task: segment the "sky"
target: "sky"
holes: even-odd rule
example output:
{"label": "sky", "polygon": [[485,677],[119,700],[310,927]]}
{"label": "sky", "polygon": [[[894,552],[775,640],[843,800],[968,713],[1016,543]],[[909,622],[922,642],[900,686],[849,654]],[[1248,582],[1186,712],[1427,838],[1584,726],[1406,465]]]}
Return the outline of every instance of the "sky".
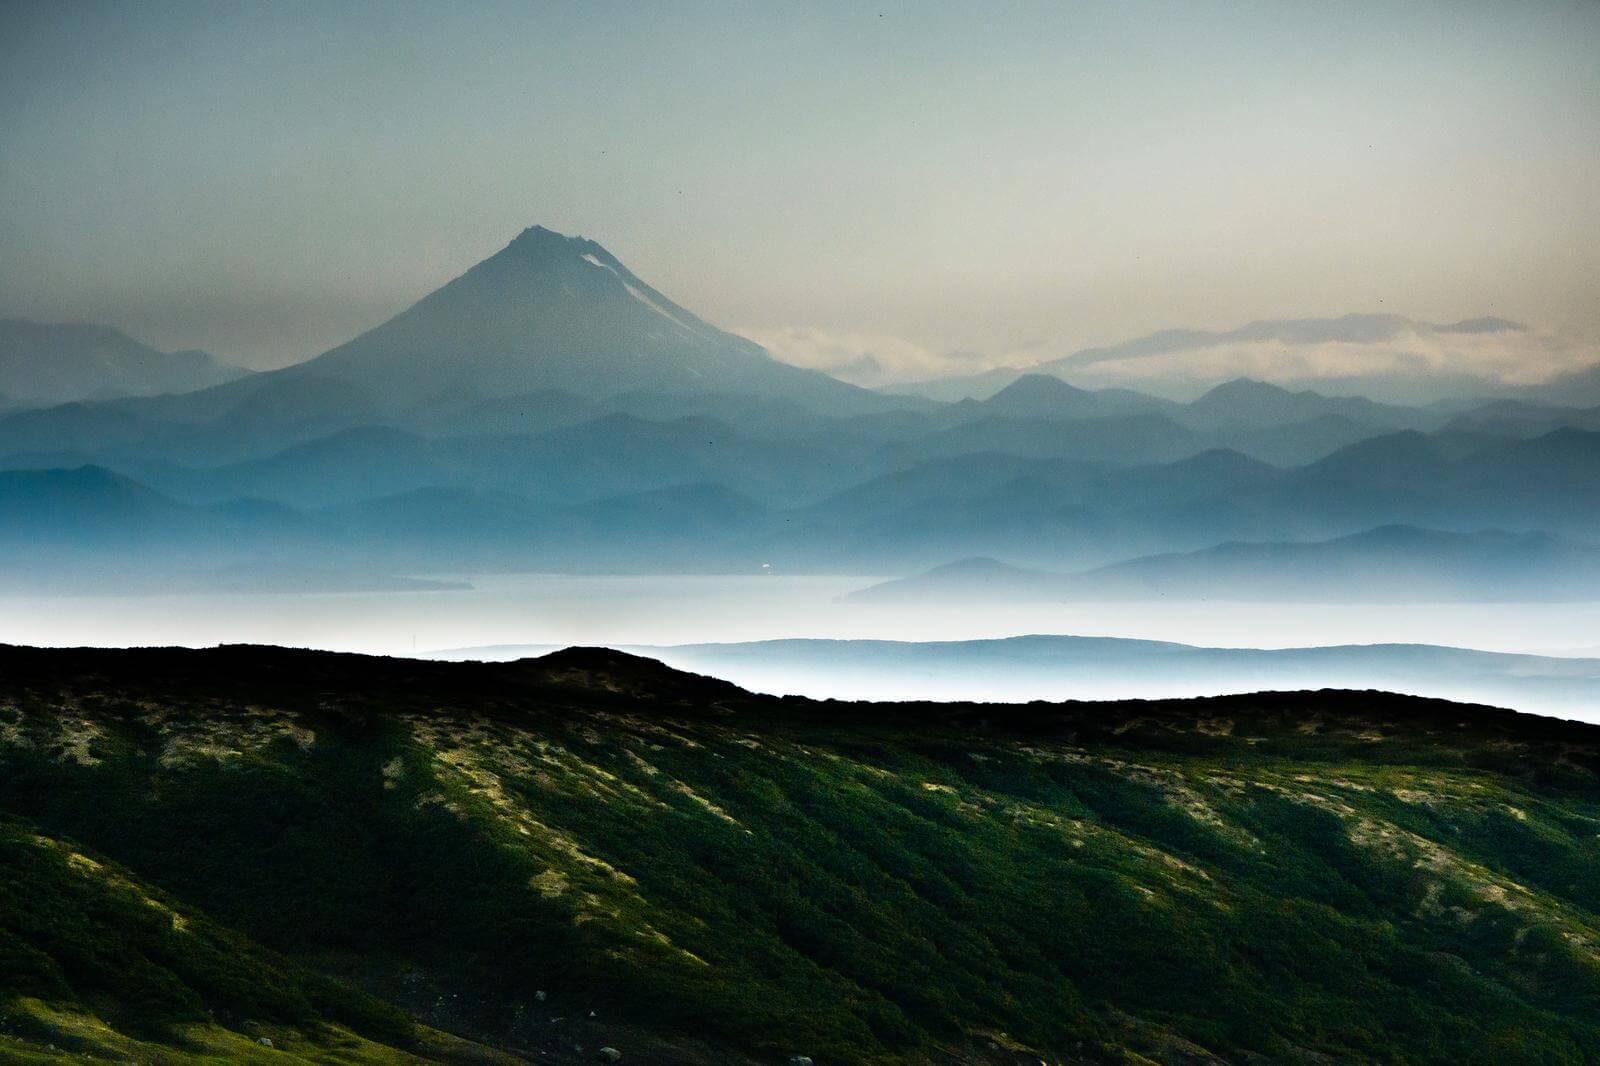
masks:
{"label": "sky", "polygon": [[1495,314],[1587,348],[1600,334],[1600,2],[1366,3],[707,4],[35,3],[0,0],[0,316],[111,323],[161,348],[202,347],[236,363],[266,368],[308,358],[384,320],[536,224],[595,239],[676,301],[799,362],[840,367],[869,355],[892,376],[915,377],[1048,358],[1168,327],[1228,329],[1251,320],[1387,311],[1438,323]]}

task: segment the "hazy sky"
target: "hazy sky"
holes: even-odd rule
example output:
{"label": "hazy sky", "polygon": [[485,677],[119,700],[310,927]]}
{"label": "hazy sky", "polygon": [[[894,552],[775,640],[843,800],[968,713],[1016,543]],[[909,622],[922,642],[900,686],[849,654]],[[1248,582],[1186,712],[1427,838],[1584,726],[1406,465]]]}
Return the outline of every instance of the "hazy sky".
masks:
{"label": "hazy sky", "polygon": [[0,2],[0,314],[110,322],[162,347],[200,346],[257,366],[303,359],[377,323],[537,223],[595,238],[670,296],[726,327],[866,350],[1054,355],[1167,326],[1226,328],[1250,319],[1388,310],[1440,321],[1495,314],[1593,340],[1600,328],[1600,2],[907,4],[694,4],[30,3]]}

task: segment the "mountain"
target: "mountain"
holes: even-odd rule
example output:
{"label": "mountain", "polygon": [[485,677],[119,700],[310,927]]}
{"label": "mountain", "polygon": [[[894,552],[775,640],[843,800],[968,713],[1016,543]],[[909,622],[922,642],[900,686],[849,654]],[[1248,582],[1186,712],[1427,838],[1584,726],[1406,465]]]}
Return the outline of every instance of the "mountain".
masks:
{"label": "mountain", "polygon": [[439,396],[462,394],[484,400],[554,388],[593,400],[631,392],[788,398],[809,407],[828,410],[870,410],[886,405],[870,392],[774,360],[758,345],[713,327],[645,283],[598,243],[536,226],[526,230],[503,249],[385,323],[319,357],[285,371],[285,376],[323,377],[355,383],[388,408],[399,410],[429,403]]}
{"label": "mountain", "polygon": [[[304,564],[307,552],[329,544],[315,521],[287,507],[262,501],[236,500],[200,507],[178,501],[104,468],[87,465],[79,468],[0,471],[0,586],[8,592],[86,592],[101,586],[149,585],[157,573],[172,587],[195,585],[206,571],[252,561],[262,569],[286,557]],[[349,568],[357,561],[347,556],[343,564]]]}
{"label": "mountain", "polygon": [[[318,497],[315,486],[344,484],[337,476],[313,475],[307,488],[277,480],[285,469],[258,471],[252,485],[292,497],[304,493],[315,498],[298,506],[247,496],[195,502],[179,499],[101,467],[0,470],[0,593],[81,593],[97,587],[129,593],[186,590],[295,591],[432,587],[395,574],[520,569],[747,570],[759,563],[759,547],[774,523],[769,507],[722,483],[693,480],[693,469],[654,470],[646,463],[608,483],[573,463],[562,482],[525,486],[534,496],[495,488],[495,480],[516,484],[515,469],[552,465],[551,452],[526,439],[476,442],[505,455],[497,476],[491,462],[477,476],[463,463],[485,457],[454,450],[461,442],[427,442],[379,431],[353,431],[347,448],[313,457],[312,471],[323,461],[362,478],[367,494],[329,502]],[[395,464],[377,457],[386,448],[400,452]],[[411,480],[400,475],[409,463],[419,474]],[[759,456],[746,474],[759,473]]]}
{"label": "mountain", "polygon": [[771,421],[777,412],[790,421],[927,405],[918,401],[893,399],[772,359],[760,346],[712,327],[643,282],[598,243],[533,227],[501,250],[387,322],[310,361],[183,395],[92,403],[0,416],[0,455],[73,449],[85,460],[104,464],[120,455],[203,464],[256,458],[342,430],[378,426],[429,432],[548,429],[574,419],[621,412],[648,418],[707,416],[730,422]]}
{"label": "mountain", "polygon": [[1292,473],[1270,505],[1286,514],[1292,509],[1318,522],[1345,522],[1385,515],[1379,522],[1461,528],[1544,529],[1579,538],[1588,537],[1600,515],[1600,432],[1564,428],[1525,441],[1473,434],[1404,432],[1363,441]]}
{"label": "mountain", "polygon": [[[1113,430],[1123,449],[1146,461],[1177,458],[1212,446],[1235,450],[1281,465],[1299,465],[1375,436],[1399,430],[1434,431],[1450,418],[1448,410],[1377,403],[1358,396],[1328,396],[1312,390],[1294,391],[1243,377],[1220,384],[1186,404],[1120,388],[1081,389],[1049,373],[1021,374],[987,399],[961,401],[944,410],[942,432],[955,437],[971,449],[1092,459],[1110,453],[1077,443],[1082,427],[1056,426],[1047,423],[1098,421],[1108,428],[1116,418],[1144,419]],[[1141,450],[1139,446],[1165,433],[1179,450]],[[1011,425],[1010,436],[996,434],[997,424]],[[1177,439],[1167,423],[1190,436]]]}
{"label": "mountain", "polygon": [[1063,574],[1012,566],[989,557],[974,557],[941,565],[918,575],[886,581],[848,594],[847,599],[861,603],[950,602],[1021,602],[1060,599]]}
{"label": "mountain", "polygon": [[222,364],[204,351],[160,352],[111,327],[79,324],[46,324],[16,319],[0,319],[0,393],[10,405],[41,407],[83,400],[189,392],[246,376],[247,370]]}
{"label": "mountain", "polygon": [[1177,460],[1208,449],[1212,440],[1159,413],[1134,413],[1068,418],[992,414],[986,409],[982,416],[908,441],[894,452],[899,461],[908,462],[980,453],[994,453],[1037,458],[1056,458],[1113,465],[1129,465]]}
{"label": "mountain", "polygon": [[[1205,447],[1208,438],[1157,415],[1057,420],[980,418],[942,429],[915,412],[901,412],[921,426],[868,431],[852,420],[813,420],[807,429],[757,435],[702,416],[656,422],[618,413],[525,434],[438,437],[379,425],[341,431],[260,459],[205,468],[131,455],[118,463],[117,475],[161,497],[169,511],[160,522],[103,510],[74,523],[51,497],[24,492],[24,477],[0,491],[18,553],[94,549],[105,567],[127,568],[148,550],[173,559],[192,549],[219,564],[243,563],[253,554],[296,559],[317,572],[375,565],[364,553],[379,552],[385,570],[438,573],[474,567],[732,568],[770,561],[791,571],[909,572],[972,556],[997,557],[1034,570],[1070,572],[1144,556],[1194,552],[1228,542],[1289,545],[1325,542],[1385,526],[1411,526],[1457,536],[1487,529],[1544,530],[1582,543],[1600,519],[1600,434],[1566,428],[1528,441],[1458,432],[1401,432],[1368,439],[1304,466],[1281,468],[1226,448]],[[1260,587],[1203,590],[1203,595],[1390,599],[1399,587],[1448,599],[1548,599],[1590,595],[1588,584],[1553,577],[1556,567],[1580,561],[1530,537],[1508,542],[1494,567],[1475,564],[1441,540],[1413,557],[1357,542],[1370,574],[1340,569],[1344,582],[1316,577],[1316,553],[1286,547],[1276,575]],[[11,464],[48,479],[85,466],[110,471],[70,451],[11,456]],[[1378,557],[1416,562],[1419,585],[1379,577]],[[1109,576],[1117,598],[1150,595]],[[394,525],[363,504],[388,499]],[[1197,575],[1180,582],[1202,594]]]}
{"label": "mountain", "polygon": [[902,572],[918,565],[933,566],[962,556],[999,556],[1034,567],[1083,567],[1125,558],[1131,553],[1215,544],[1214,529],[1275,521],[1281,514],[1276,495],[1292,473],[1226,449],[1209,449],[1171,463],[1124,466],[979,451],[923,461],[862,483],[792,514],[783,547],[802,552],[809,542],[824,545],[820,554],[834,561],[858,559],[861,565]]}
{"label": "mountain", "polygon": [[609,540],[625,550],[640,543],[656,545],[663,541],[702,544],[724,541],[768,517],[768,509],[747,496],[716,483],[698,483],[606,498],[578,505],[566,510],[562,517],[570,535]]}
{"label": "mountain", "polygon": [[[380,508],[354,515],[299,510],[265,500],[233,499],[201,505],[183,502],[101,467],[0,471],[0,592],[27,595],[132,594],[157,595],[176,592],[317,592],[465,587],[396,575],[382,568],[389,563],[402,570],[422,560],[439,564],[440,556],[427,550],[463,512],[456,501],[435,501],[421,521],[408,526]],[[458,525],[451,555],[482,563],[484,550],[505,547],[486,522],[465,532]],[[523,547],[531,537],[525,523],[516,539]],[[524,519],[533,505],[521,500]]]}
{"label": "mountain", "polygon": [[1373,692],[1293,692],[1179,701],[1087,704],[841,704],[765,697],[618,652],[576,648],[521,663],[469,665],[227,646],[208,650],[0,650],[0,1026],[0,1057],[32,1062],[60,1054],[183,1063],[258,1056],[261,1061],[605,1061],[750,1066],[804,1056],[825,1064],[1218,1063],[1436,1060],[1581,1062],[1600,1042],[1600,879],[1592,833],[1600,812],[1600,733],[1592,726]]}
{"label": "mountain", "polygon": [[0,416],[0,457],[72,453],[81,461],[107,465],[128,461],[174,461],[206,466],[261,457],[297,444],[347,429],[387,424],[390,420],[361,389],[347,382],[305,377],[287,378],[273,370],[191,393],[68,404]]}
{"label": "mountain", "polygon": [[[789,505],[826,495],[882,468],[871,456],[844,454],[808,442],[754,437],[706,416],[653,421],[622,414],[607,414],[533,433],[434,436],[382,425],[348,429],[301,443],[262,458],[205,467],[159,462],[125,461],[122,470],[164,492],[191,502],[213,502],[241,496],[262,497],[298,507],[338,506],[424,488],[502,491],[558,506],[620,494],[719,481],[738,491]],[[55,457],[13,456],[13,465],[48,465]]]}
{"label": "mountain", "polygon": [[1444,428],[1447,432],[1484,434],[1526,439],[1544,435],[1561,428],[1600,430],[1600,406],[1580,408],[1558,406],[1511,399],[1503,399],[1476,406],[1451,418]]}
{"label": "mountain", "polygon": [[1600,404],[1600,361],[1592,365],[1560,374],[1546,384],[1528,387],[1523,391],[1535,398],[1551,404],[1573,404],[1588,406]]}
{"label": "mountain", "polygon": [[1278,467],[1229,449],[1219,448],[1208,450],[1163,466],[1142,467],[1128,472],[1114,491],[1125,504],[1138,507],[1155,500],[1172,502],[1183,499],[1203,498],[1213,500],[1226,494],[1246,494],[1275,484],[1282,480],[1285,472]]}
{"label": "mountain", "polygon": [[901,382],[879,386],[876,391],[886,395],[914,397],[952,403],[966,399],[981,400],[987,399],[1029,371],[1013,367],[999,367],[973,374],[957,375],[912,382]]}
{"label": "mountain", "polygon": [[[1153,442],[1120,442],[1108,434],[1099,441],[1082,430],[1128,420],[1087,420],[1067,423],[977,423],[908,444],[906,468],[862,483],[797,513],[783,542],[799,551],[808,539],[826,548],[818,555],[902,573],[974,556],[990,556],[1035,569],[1076,570],[1144,555],[1194,551],[1226,542],[1323,542],[1397,524],[1461,535],[1484,530],[1545,531],[1586,544],[1600,520],[1600,433],[1566,429],[1527,441],[1459,433],[1403,431],[1365,439],[1312,463],[1281,469],[1227,449],[1197,450],[1204,437],[1191,436],[1175,462],[1128,462],[1141,458],[1113,448],[1149,448]],[[1529,564],[1546,567],[1546,579],[1506,570],[1509,586],[1545,598],[1558,588],[1536,539],[1511,545],[1534,553]],[[1449,595],[1501,598],[1483,572]],[[1051,451],[1091,457],[1094,461],[1051,458]],[[930,459],[915,455],[940,446]]]}
{"label": "mountain", "polygon": [[849,597],[862,602],[1014,602],[1153,599],[1245,601],[1296,600],[1307,602],[1507,602],[1600,600],[1600,549],[1543,533],[1474,532],[1462,533],[1391,526],[1315,543],[1226,543],[1197,551],[1141,557],[1074,574],[1009,567],[992,559],[968,559],[862,589]]}
{"label": "mountain", "polygon": [[161,555],[193,549],[199,540],[215,541],[239,530],[222,528],[232,517],[228,508],[198,508],[181,503],[128,478],[100,467],[86,465],[72,469],[0,470],[0,543],[8,555],[3,569],[10,570],[26,557],[27,562],[84,552],[131,552]]}
{"label": "mountain", "polygon": [[[1291,391],[1268,383],[1242,378],[1220,384],[1192,402],[1181,404],[1125,389],[1081,390],[1049,374],[1023,375],[987,400],[957,404],[947,417],[962,414],[951,433],[972,433],[972,428],[987,421],[1027,421],[1030,445],[987,442],[983,450],[1038,451],[1043,440],[1072,440],[1079,427],[1047,427],[1039,423],[1099,420],[1105,426],[1114,418],[1142,419],[1117,434],[1129,441],[1151,441],[1168,422],[1193,435],[1178,446],[1193,452],[1209,445],[1241,451],[1278,464],[1295,465],[1316,460],[1336,450],[1380,434],[1403,429],[1434,430],[1448,417],[1439,410],[1380,404],[1361,397],[1330,397],[1311,390]],[[1092,459],[1092,452],[1073,453],[1055,445],[1054,454]],[[1145,452],[1145,459],[1159,459],[1161,455]]]}
{"label": "mountain", "polygon": [[[54,527],[49,500],[11,490],[11,506],[19,552],[53,550],[42,530],[60,528],[58,548],[94,546],[105,569],[129,566],[147,549],[171,559],[193,549],[209,568],[251,564],[251,555],[320,572],[366,568],[373,552],[385,569],[475,567],[734,568],[768,560],[788,571],[903,573],[980,555],[1043,571],[1075,571],[1131,558],[1194,551],[1230,542],[1319,542],[1393,524],[1451,531],[1538,529],[1582,540],[1600,519],[1600,439],[1589,416],[1520,398],[1512,408],[1466,403],[1415,408],[1236,377],[1185,403],[1076,380],[1104,362],[1086,358],[1068,383],[1048,373],[1017,374],[986,399],[948,403],[880,395],[781,363],[669,301],[596,243],[535,228],[388,322],[310,362],[186,393],[87,401],[0,414],[0,469],[113,472],[170,504],[166,518]],[[1118,347],[1119,358],[1145,352],[1189,354],[1236,342],[1285,347],[1376,343],[1421,335],[1421,324],[1383,317],[1257,324],[1223,334],[1171,331]],[[1522,335],[1504,322],[1427,326],[1427,337],[1515,339]]]}
{"label": "mountain", "polygon": [[272,499],[294,507],[309,508],[340,505],[427,487],[454,486],[471,489],[482,481],[462,458],[456,444],[391,427],[372,426],[348,429],[293,446],[268,457],[202,468],[165,464],[130,470],[151,486],[179,498],[198,503],[221,501],[242,496]]}
{"label": "mountain", "polygon": [[1049,417],[1100,411],[1093,393],[1077,388],[1054,376],[1041,374],[1027,374],[1016,379],[982,403],[985,408],[1001,416],[1026,417]]}
{"label": "mountain", "polygon": [[1071,594],[1080,597],[1201,599],[1393,602],[1504,601],[1591,601],[1600,599],[1600,549],[1544,533],[1489,531],[1459,533],[1400,526],[1389,526],[1317,543],[1229,543],[1195,552],[1135,559],[1079,575],[1070,582]]}
{"label": "mountain", "polygon": [[1379,403],[1360,397],[1329,397],[1313,390],[1293,391],[1271,384],[1246,378],[1238,378],[1216,386],[1184,407],[1181,419],[1194,428],[1237,426],[1270,427],[1334,416],[1365,425],[1371,434],[1386,429],[1436,428],[1442,418],[1419,409]]}

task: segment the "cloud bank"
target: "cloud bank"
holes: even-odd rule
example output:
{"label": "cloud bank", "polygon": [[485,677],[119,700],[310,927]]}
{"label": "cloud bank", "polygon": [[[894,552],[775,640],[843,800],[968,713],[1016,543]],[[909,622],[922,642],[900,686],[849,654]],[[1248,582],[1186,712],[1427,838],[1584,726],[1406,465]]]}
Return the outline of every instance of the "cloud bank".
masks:
{"label": "cloud bank", "polygon": [[788,326],[744,328],[734,331],[760,344],[779,360],[793,365],[820,370],[850,383],[870,387],[896,382],[916,380],[981,369],[981,357],[971,353],[939,354],[913,341],[885,334],[841,333],[813,327]]}
{"label": "cloud bank", "polygon": [[1395,315],[1356,314],[1330,318],[1259,321],[1228,331],[1169,329],[1110,346],[1091,348],[1053,359],[1040,347],[990,356],[978,353],[939,353],[913,341],[887,335],[838,333],[807,327],[743,330],[783,361],[824,371],[860,385],[875,386],[960,378],[1002,366],[1051,373],[1083,387],[1128,387],[1185,400],[1223,381],[1245,377],[1293,387],[1364,393],[1401,402],[1424,402],[1477,390],[1537,385],[1600,362],[1600,345],[1491,316],[1438,325]]}
{"label": "cloud bank", "polygon": [[1255,322],[1230,332],[1168,330],[1111,347],[1084,350],[1039,366],[1083,385],[1120,385],[1178,394],[1239,377],[1305,387],[1350,387],[1397,399],[1423,400],[1451,393],[1469,383],[1511,387],[1541,384],[1560,374],[1593,364],[1600,356],[1593,345],[1491,316],[1442,325],[1388,315],[1350,315],[1337,318]]}

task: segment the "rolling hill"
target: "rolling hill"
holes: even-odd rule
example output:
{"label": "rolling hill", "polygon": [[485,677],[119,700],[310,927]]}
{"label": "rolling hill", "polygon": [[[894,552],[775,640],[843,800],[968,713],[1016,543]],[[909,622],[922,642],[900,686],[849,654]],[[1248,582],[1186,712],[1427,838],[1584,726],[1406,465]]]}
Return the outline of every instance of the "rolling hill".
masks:
{"label": "rolling hill", "polygon": [[578,649],[507,665],[432,663],[268,649],[0,651],[0,883],[29,887],[0,895],[0,1053],[14,1061],[47,1061],[56,1053],[170,1060],[596,1062],[603,1046],[639,1063],[1018,1063],[1505,1062],[1592,1063],[1600,1040],[1600,901],[1593,827],[1600,822],[1600,733],[1590,726],[1371,692],[1273,693],[1205,700],[1047,705],[857,705],[768,698],[620,653]]}

